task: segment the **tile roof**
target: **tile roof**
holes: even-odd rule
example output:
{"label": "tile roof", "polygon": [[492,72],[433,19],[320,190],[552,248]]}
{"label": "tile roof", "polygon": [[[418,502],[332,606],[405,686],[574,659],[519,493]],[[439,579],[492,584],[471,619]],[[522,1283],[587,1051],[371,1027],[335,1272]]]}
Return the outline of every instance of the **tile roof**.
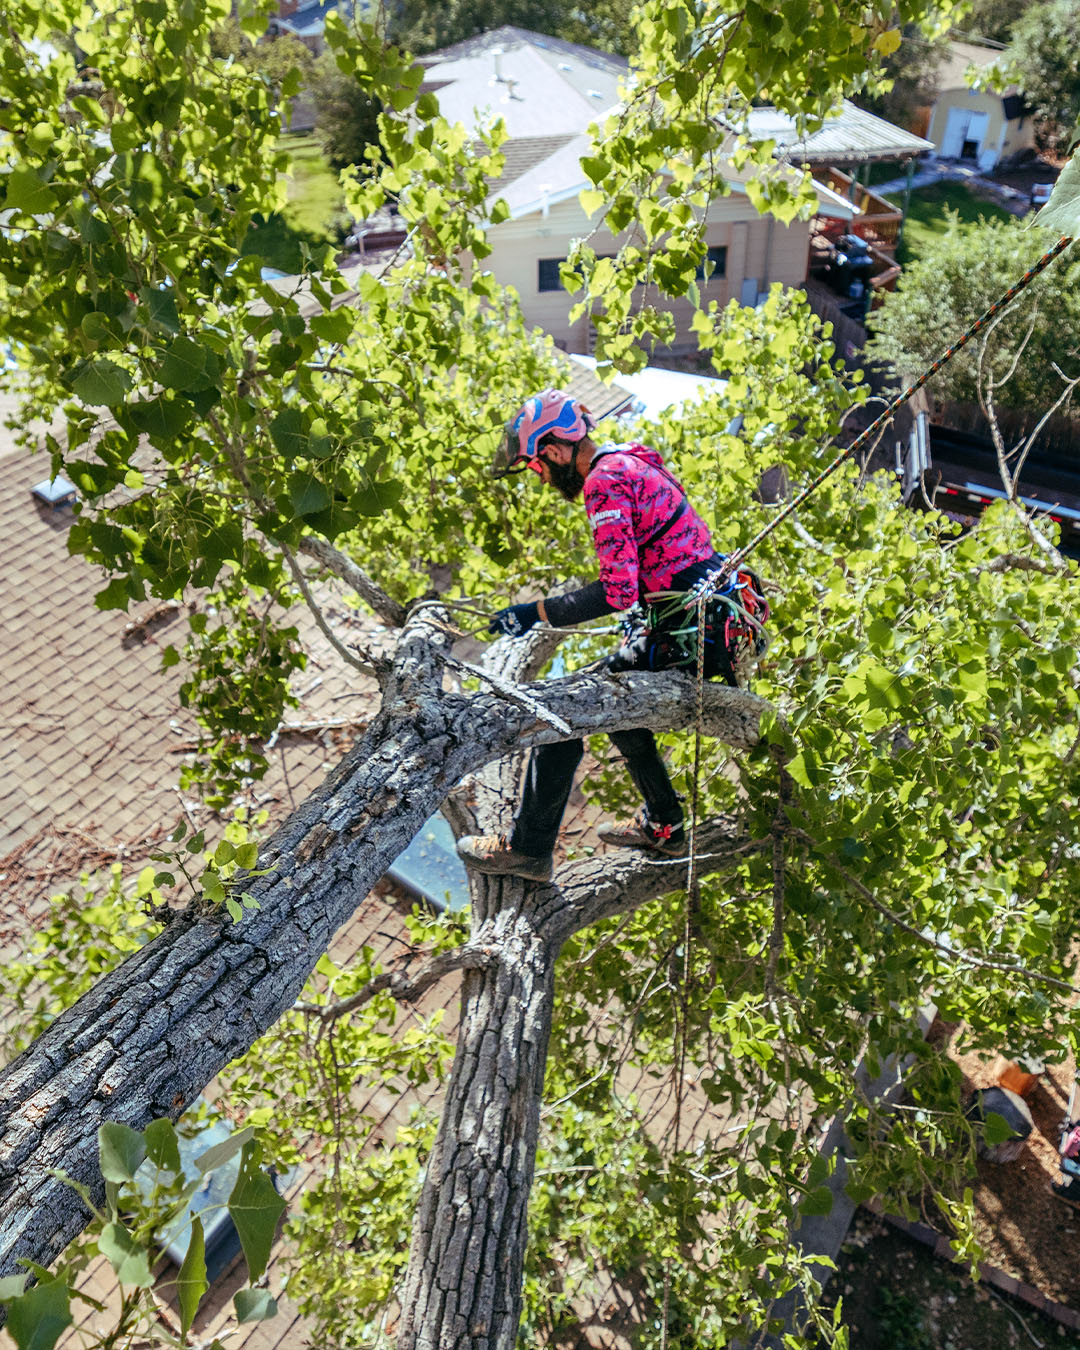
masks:
{"label": "tile roof", "polygon": [[[97,610],[92,599],[103,583],[100,574],[66,550],[71,508],[50,509],[34,500],[30,490],[48,468],[47,458],[15,449],[6,437],[0,447],[0,601],[0,678],[5,689],[6,733],[0,741],[0,946],[15,917],[38,913],[50,893],[86,866],[101,866],[116,860],[137,866],[175,824],[182,808],[177,783],[184,750],[196,737],[195,719],[178,705],[182,668],[160,669],[164,647],[184,642],[187,608],[150,601],[132,605],[130,613]],[[342,673],[336,656],[305,615],[300,616],[311,658],[297,685],[302,705],[286,715],[286,725],[325,723],[369,716],[374,684]],[[280,734],[268,776],[254,794],[278,820],[311,790],[338,756],[337,743],[349,737],[347,727],[327,727]],[[339,623],[356,622],[356,615],[339,602],[330,606]],[[185,799],[186,809],[203,822],[211,818],[198,802]]]}

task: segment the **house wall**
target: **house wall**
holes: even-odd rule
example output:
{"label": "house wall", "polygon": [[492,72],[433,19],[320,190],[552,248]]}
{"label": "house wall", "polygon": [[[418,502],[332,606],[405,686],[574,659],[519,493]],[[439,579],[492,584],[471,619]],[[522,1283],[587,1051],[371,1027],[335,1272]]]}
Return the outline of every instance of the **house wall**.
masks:
{"label": "house wall", "polygon": [[[589,325],[586,316],[571,324],[568,317],[575,298],[562,290],[540,291],[538,260],[567,257],[575,239],[590,236],[592,225],[576,198],[552,205],[546,214],[540,210],[491,228],[488,237],[493,250],[482,266],[492,271],[500,283],[516,288],[527,323],[544,328],[566,351],[583,353],[589,351]],[[751,304],[774,282],[798,287],[806,278],[809,242],[809,223],[797,221],[788,227],[758,215],[742,193],[735,191],[709,206],[706,231],[707,245],[727,247],[726,274],[699,284],[702,304],[715,300],[722,306],[732,299]],[[689,300],[669,302],[677,326],[673,350],[697,349],[696,337],[689,328],[693,310]],[[615,253],[621,242],[602,229],[588,240],[599,255]]]}
{"label": "house wall", "polygon": [[974,93],[966,89],[945,90],[940,96],[934,106],[926,135],[934,144],[938,155],[947,152],[944,146],[951,109],[988,114],[988,119],[978,160],[979,168],[990,169],[1002,159],[1034,145],[1034,126],[1031,116],[1005,120],[1001,96],[991,93]]}

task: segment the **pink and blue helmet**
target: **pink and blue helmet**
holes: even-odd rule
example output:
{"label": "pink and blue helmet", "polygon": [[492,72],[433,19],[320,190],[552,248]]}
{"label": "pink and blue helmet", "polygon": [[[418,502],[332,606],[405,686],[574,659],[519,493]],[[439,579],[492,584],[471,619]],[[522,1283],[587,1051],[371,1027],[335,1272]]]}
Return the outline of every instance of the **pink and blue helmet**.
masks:
{"label": "pink and blue helmet", "polygon": [[507,426],[506,433],[493,461],[492,474],[497,479],[527,467],[541,471],[538,455],[546,437],[552,435],[562,440],[573,443],[582,440],[595,426],[594,420],[583,404],[563,391],[549,388],[528,399],[520,410]]}

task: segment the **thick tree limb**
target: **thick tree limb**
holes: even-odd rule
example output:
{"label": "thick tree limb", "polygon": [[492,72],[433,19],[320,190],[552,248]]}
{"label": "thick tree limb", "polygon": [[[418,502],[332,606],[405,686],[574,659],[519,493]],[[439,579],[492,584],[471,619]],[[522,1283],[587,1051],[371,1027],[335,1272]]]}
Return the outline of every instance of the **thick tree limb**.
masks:
{"label": "thick tree limb", "polygon": [[551,726],[563,737],[568,739],[573,736],[573,731],[561,718],[551,712],[518,685],[463,660],[450,656],[445,659],[447,664],[460,672],[473,677],[488,685],[509,701],[517,704],[527,711],[534,713],[537,718]]}
{"label": "thick tree limb", "polygon": [[331,545],[327,540],[314,536],[303,536],[297,546],[299,550],[316,560],[351,587],[364,602],[391,627],[402,628],[407,620],[405,607],[392,599],[374,580],[346,555]]}
{"label": "thick tree limb", "polygon": [[[261,906],[235,925],[223,915],[178,917],[164,932],[102,980],[0,1075],[0,1275],[16,1273],[20,1256],[48,1266],[87,1219],[78,1197],[50,1171],[58,1167],[98,1192],[97,1129],[104,1120],[118,1120],[140,1129],[156,1115],[177,1116],[229,1060],[242,1053],[290,1007],[331,938],[458,781],[496,759],[560,735],[534,714],[486,693],[467,696],[440,690],[438,648],[446,635],[425,632],[422,618],[404,638],[398,669],[401,699],[385,703],[371,727],[316,792],[267,842],[258,865],[272,869],[247,886]],[[667,674],[581,675],[524,688],[579,735],[634,726],[663,730],[683,728],[693,719],[693,683],[683,675]],[[501,992],[483,1016],[525,1005],[551,978],[549,942],[510,925],[501,944],[511,967],[466,972],[465,993],[493,977]],[[704,700],[706,730],[737,746],[753,745],[765,701],[738,690],[709,685]],[[542,1061],[524,1052],[518,1068],[542,1079]],[[509,902],[515,888],[502,882],[492,892]],[[511,1014],[498,1036],[508,1056]]]}
{"label": "thick tree limb", "polygon": [[[629,912],[654,899],[687,885],[688,858],[666,858],[630,849],[619,849],[578,861],[559,869],[552,886],[538,887],[532,896],[537,928],[556,953],[573,934],[604,919]],[[768,845],[768,841],[746,841],[735,821],[720,816],[699,825],[699,850],[695,864],[702,875],[713,873]]]}

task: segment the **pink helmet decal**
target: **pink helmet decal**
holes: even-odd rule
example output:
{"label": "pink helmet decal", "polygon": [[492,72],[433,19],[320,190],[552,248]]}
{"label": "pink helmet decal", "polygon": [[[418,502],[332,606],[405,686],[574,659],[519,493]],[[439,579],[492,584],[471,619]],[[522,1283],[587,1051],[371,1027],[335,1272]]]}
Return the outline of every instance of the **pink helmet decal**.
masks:
{"label": "pink helmet decal", "polygon": [[509,472],[523,460],[531,467],[538,467],[536,459],[540,444],[544,437],[553,433],[561,439],[573,443],[585,437],[595,426],[593,418],[583,404],[561,390],[547,389],[528,399],[516,416],[508,425],[505,439],[496,458],[494,469],[496,476]]}

